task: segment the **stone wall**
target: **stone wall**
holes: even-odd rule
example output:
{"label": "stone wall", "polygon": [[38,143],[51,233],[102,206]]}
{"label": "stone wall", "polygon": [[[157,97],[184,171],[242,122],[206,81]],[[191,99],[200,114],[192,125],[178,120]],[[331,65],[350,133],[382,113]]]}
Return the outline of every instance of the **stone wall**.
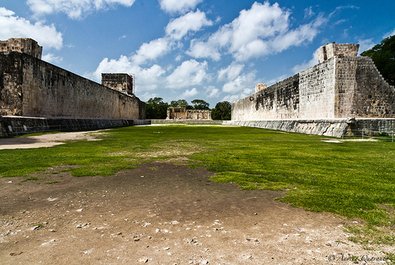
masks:
{"label": "stone wall", "polygon": [[209,110],[203,110],[187,109],[184,107],[169,107],[167,110],[167,115],[166,119],[169,120],[211,120],[211,111]]}
{"label": "stone wall", "polygon": [[335,60],[333,58],[305,70],[300,73],[300,80],[299,87],[300,99],[297,118],[304,119],[322,119],[335,118],[334,108],[335,98]]}
{"label": "stone wall", "polygon": [[356,57],[358,53],[359,45],[357,44],[346,44],[328,43],[328,44],[321,46],[317,51],[318,59],[319,63],[321,63],[329,59],[336,57],[340,58],[347,57]]}
{"label": "stone wall", "polygon": [[[326,54],[322,53],[322,62],[250,96],[235,102],[232,106],[232,122],[242,124],[258,124],[274,129],[279,128],[294,131],[303,132],[305,122],[301,123],[300,120],[309,121],[318,128],[316,132],[320,134],[320,128],[315,121],[357,118],[395,118],[395,88],[387,83],[380,74],[371,59],[367,57],[356,57],[358,45],[332,43],[324,46]],[[291,119],[297,120],[295,124],[288,122],[283,123],[273,122],[277,120],[289,120]]]}
{"label": "stone wall", "polygon": [[144,103],[134,96],[125,94],[106,87],[48,63],[28,55],[14,52],[6,54],[0,54],[0,115],[12,115],[40,117],[88,118],[113,119],[140,119],[144,118]]}
{"label": "stone wall", "polygon": [[35,40],[28,38],[12,38],[5,41],[0,41],[0,53],[16,52],[28,54],[39,59],[41,59],[42,53],[42,47],[38,45],[38,44]]}
{"label": "stone wall", "polygon": [[334,137],[357,136],[355,137],[364,136],[379,136],[383,135],[392,136],[395,132],[395,119],[387,118],[358,118],[356,119],[334,119],[300,120],[269,120],[247,121],[224,121],[223,124],[260,128],[283,131],[296,133],[311,134]]}
{"label": "stone wall", "polygon": [[102,73],[102,85],[121,92],[126,93],[133,96],[134,92],[133,77],[127,74],[121,73]]}
{"label": "stone wall", "polygon": [[127,126],[151,124],[149,120],[123,120],[101,119],[73,119],[51,118],[23,117],[0,117],[0,137],[10,137],[30,133],[54,131],[77,131],[94,130]]}
{"label": "stone wall", "polygon": [[272,119],[287,119],[298,118],[299,109],[299,74],[297,74],[273,85],[248,97],[247,97],[236,102],[232,105],[232,120],[249,120]]}

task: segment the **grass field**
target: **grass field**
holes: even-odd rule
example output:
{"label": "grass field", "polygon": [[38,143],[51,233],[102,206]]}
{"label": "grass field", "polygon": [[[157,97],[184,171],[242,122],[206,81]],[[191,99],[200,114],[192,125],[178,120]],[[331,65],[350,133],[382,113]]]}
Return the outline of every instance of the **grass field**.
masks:
{"label": "grass field", "polygon": [[[351,218],[360,218],[368,225],[363,228],[353,228],[355,233],[363,232],[363,234],[376,233],[376,227],[384,227],[394,230],[395,222],[395,143],[382,141],[374,142],[355,142],[329,143],[321,141],[323,137],[271,131],[252,128],[209,126],[148,126],[144,127],[131,127],[111,130],[102,136],[103,141],[89,142],[85,141],[71,142],[65,145],[51,148],[0,151],[0,177],[27,176],[50,167],[62,166],[76,176],[111,175],[121,170],[135,167],[142,163],[158,160],[176,160],[187,156],[190,166],[202,166],[215,173],[214,181],[236,183],[245,189],[265,189],[286,190],[285,196],[281,200],[309,210],[330,212]],[[386,243],[395,243],[395,235],[384,233],[380,240]]]}

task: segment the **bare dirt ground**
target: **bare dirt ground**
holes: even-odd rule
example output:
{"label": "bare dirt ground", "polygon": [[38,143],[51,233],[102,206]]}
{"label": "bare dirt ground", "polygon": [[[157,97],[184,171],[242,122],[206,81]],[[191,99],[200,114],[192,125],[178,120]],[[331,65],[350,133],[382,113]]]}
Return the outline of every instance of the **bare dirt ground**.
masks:
{"label": "bare dirt ground", "polygon": [[370,258],[370,262],[358,264],[385,264],[381,260],[385,255],[379,251],[365,250],[360,246],[349,241],[344,230],[345,220],[330,214],[314,213],[291,207],[275,200],[282,193],[269,191],[246,191],[230,184],[220,184],[209,181],[210,172],[200,168],[192,169],[186,166],[166,163],[154,163],[140,166],[136,169],[122,172],[110,177],[72,177],[60,168],[54,168],[38,175],[39,180],[27,181],[21,178],[0,179],[0,264],[209,264],[355,264],[351,259],[351,255],[363,259],[364,255]]}
{"label": "bare dirt ground", "polygon": [[34,136],[30,136],[13,138],[0,138],[0,150],[13,149],[27,149],[34,148],[51,147],[63,144],[67,141],[74,140],[85,140],[92,141],[99,140],[95,136],[101,133],[103,131],[84,131],[80,132],[66,132],[50,134],[46,134]]}

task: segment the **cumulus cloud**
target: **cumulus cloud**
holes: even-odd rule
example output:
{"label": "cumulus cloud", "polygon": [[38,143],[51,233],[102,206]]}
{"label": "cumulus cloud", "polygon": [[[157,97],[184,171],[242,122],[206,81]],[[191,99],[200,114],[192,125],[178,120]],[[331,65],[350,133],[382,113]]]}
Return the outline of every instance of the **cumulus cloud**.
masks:
{"label": "cumulus cloud", "polygon": [[96,10],[104,9],[116,5],[121,5],[129,7],[133,5],[135,0],[27,0],[27,4],[33,13],[38,16],[46,15],[56,13],[65,13],[69,17],[73,19],[78,19],[87,14]]}
{"label": "cumulus cloud", "polygon": [[166,78],[167,82],[167,86],[170,88],[176,88],[174,89],[189,87],[193,86],[198,85],[202,82],[208,79],[207,70],[208,66],[207,62],[199,62],[193,59],[191,60],[185,61],[180,65]]}
{"label": "cumulus cloud", "polygon": [[166,34],[176,40],[181,40],[185,36],[191,31],[194,32],[199,31],[202,27],[206,26],[210,26],[214,23],[212,21],[208,20],[205,13],[198,10],[195,12],[190,12],[180,17],[173,20],[167,25],[166,30]]}
{"label": "cumulus cloud", "polygon": [[218,72],[218,80],[222,81],[227,80],[233,80],[239,76],[242,71],[244,67],[244,64],[231,63],[228,67],[220,69]]}
{"label": "cumulus cloud", "polygon": [[246,91],[252,91],[252,90],[255,86],[256,81],[255,80],[255,74],[253,73],[249,73],[247,74],[239,75],[234,79],[228,82],[223,85],[223,92],[229,93],[232,94],[238,94],[242,93]]}
{"label": "cumulus cloud", "polygon": [[57,56],[51,53],[47,53],[42,56],[42,60],[43,60],[50,63],[58,63],[63,61],[63,58],[59,56]]}
{"label": "cumulus cloud", "polygon": [[0,39],[8,39],[14,37],[28,38],[32,38],[39,42],[39,44],[47,48],[53,48],[58,49],[62,48],[63,44],[63,39],[61,33],[57,31],[54,25],[47,25],[41,22],[37,22],[33,23],[30,21],[24,18],[16,16],[14,12],[3,7],[0,7]]}
{"label": "cumulus cloud", "polygon": [[163,76],[166,71],[160,66],[156,64],[145,68],[135,64],[129,57],[121,55],[119,59],[112,59],[104,58],[100,63],[95,72],[91,74],[92,78],[98,81],[101,79],[101,73],[112,72],[128,73],[133,75],[135,78],[136,86],[139,92],[145,92],[154,90],[158,88],[159,84],[163,83]]}
{"label": "cumulus cloud", "polygon": [[[300,64],[295,65],[292,69],[293,74],[294,73],[298,73],[304,70],[317,64],[318,64],[318,57],[319,47],[313,54],[311,59]],[[278,81],[280,80],[275,80]]]}
{"label": "cumulus cloud", "polygon": [[363,40],[359,40],[358,43],[360,45],[359,50],[359,54],[367,50],[372,48],[372,47],[376,45],[373,40],[374,39],[361,39]]}
{"label": "cumulus cloud", "polygon": [[180,97],[183,98],[190,98],[198,94],[198,92],[196,88],[192,88],[192,89],[187,90],[182,93]]}
{"label": "cumulus cloud", "polygon": [[220,95],[220,90],[212,86],[211,86],[205,90],[206,94],[208,97],[209,98],[214,98],[218,97],[219,93]]}
{"label": "cumulus cloud", "polygon": [[170,45],[171,45],[168,39],[164,38],[160,38],[151,41],[148,43],[143,43],[137,51],[133,56],[132,59],[136,64],[140,64],[146,62],[144,61],[154,60],[159,57],[164,55],[168,52],[170,51]]}
{"label": "cumulus cloud", "polygon": [[160,5],[161,9],[168,13],[181,13],[186,12],[190,10],[193,10],[198,4],[202,2],[202,0],[159,0]]}
{"label": "cumulus cloud", "polygon": [[276,3],[271,6],[269,2],[261,3],[255,2],[250,9],[241,11],[238,17],[230,23],[223,26],[206,40],[193,40],[187,54],[195,58],[210,58],[214,60],[219,60],[221,52],[226,52],[232,54],[235,59],[239,61],[245,61],[249,59],[264,56],[273,53],[280,52],[292,46],[298,46],[303,43],[311,41],[319,32],[319,27],[327,21],[322,17],[318,17],[310,23],[301,26],[295,29],[290,29],[290,14],[288,10],[283,9]]}

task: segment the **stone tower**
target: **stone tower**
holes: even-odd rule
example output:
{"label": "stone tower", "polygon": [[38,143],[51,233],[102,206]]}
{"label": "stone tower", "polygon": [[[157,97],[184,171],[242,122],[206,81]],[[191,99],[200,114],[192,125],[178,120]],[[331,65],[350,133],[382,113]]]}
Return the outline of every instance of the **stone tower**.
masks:
{"label": "stone tower", "polygon": [[357,57],[359,46],[359,44],[340,44],[336,43],[332,42],[334,43],[329,43],[320,47],[318,50],[318,57],[319,63],[321,63],[330,59],[334,57],[342,58],[347,57]]}
{"label": "stone tower", "polygon": [[27,54],[36,58],[41,59],[42,53],[42,48],[35,40],[28,38],[12,38],[5,41],[0,41],[0,53],[17,52]]}
{"label": "stone tower", "polygon": [[125,73],[102,73],[102,85],[110,88],[127,94],[132,95],[134,94],[134,88],[133,77]]}

